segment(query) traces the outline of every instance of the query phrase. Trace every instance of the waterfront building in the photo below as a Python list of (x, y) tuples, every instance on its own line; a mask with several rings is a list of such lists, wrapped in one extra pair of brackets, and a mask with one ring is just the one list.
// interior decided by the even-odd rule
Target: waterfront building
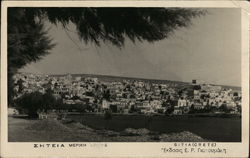
[(104, 109), (109, 109), (110, 105), (110, 104), (107, 100), (103, 99), (102, 101), (101, 108)]
[(178, 100), (177, 107), (182, 107), (187, 106), (187, 102), (186, 99), (181, 98), (179, 99)]

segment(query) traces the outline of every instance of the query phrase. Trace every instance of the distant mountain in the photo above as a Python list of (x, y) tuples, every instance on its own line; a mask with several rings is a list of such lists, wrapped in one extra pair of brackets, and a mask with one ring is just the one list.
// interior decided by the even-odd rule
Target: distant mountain
[[(108, 82), (118, 82), (124, 80), (136, 80), (145, 82), (161, 84), (178, 84), (180, 87), (191, 84), (188, 82), (175, 81), (169, 80), (151, 79), (140, 78), (132, 77), (114, 76), (107, 75), (91, 74), (69, 74), (73, 77), (84, 77), (84, 78), (88, 77), (97, 78), (101, 81)], [(216, 85), (218, 86), (222, 86), (222, 88), (227, 88), (225, 89), (231, 88), (232, 90), (241, 91), (241, 87), (225, 85)], [(48, 76), (54, 76), (56, 77), (69, 75), (67, 74), (53, 74)], [(214, 85), (213, 83), (212, 85)]]
[[(162, 84), (167, 83), (185, 84), (189, 84), (187, 82), (175, 81), (167, 80), (151, 79), (140, 78), (132, 77), (115, 76), (106, 75), (90, 74), (69, 74), (73, 77), (79, 77), (77, 76), (84, 77), (86, 78), (87, 77), (98, 78), (100, 81), (111, 82), (126, 80), (135, 80), (147, 82), (154, 83)], [(61, 75), (50, 75), (48, 76), (53, 76), (57, 77), (61, 76), (65, 76), (68, 74), (62, 74), (64, 75), (59, 74)]]
[[(108, 82), (118, 82), (124, 80), (134, 80), (146, 82), (160, 84), (178, 84), (178, 87), (181, 88), (185, 87), (186, 86), (192, 84), (188, 82), (177, 81), (167, 80), (153, 79), (149, 79), (133, 77), (114, 76), (108, 75), (90, 74), (70, 74), (73, 77), (78, 77), (78, 76), (86, 78), (87, 77), (97, 78), (101, 81)], [(222, 85), (210, 84), (216, 86), (220, 86), (223, 88), (227, 89), (231, 89), (235, 91), (241, 91), (241, 87), (235, 86), (226, 85)], [(55, 77), (65, 76), (69, 74), (49, 74), (48, 76)], [(27, 74), (31, 74), (33, 73), (20, 72), (18, 73)]]
[(224, 85), (218, 85), (221, 86), (223, 88), (227, 89), (231, 89), (235, 91), (241, 91), (241, 87), (234, 86)]

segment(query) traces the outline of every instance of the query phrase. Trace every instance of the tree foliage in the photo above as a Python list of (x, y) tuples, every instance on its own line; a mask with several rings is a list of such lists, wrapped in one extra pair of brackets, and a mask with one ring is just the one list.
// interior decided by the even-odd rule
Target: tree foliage
[(40, 21), (38, 21), (29, 17), (26, 10), (25, 9), (17, 8), (9, 8), (8, 11), (8, 68), (9, 68), (11, 72), (13, 72), (31, 62), (35, 62), (40, 59), (45, 55), (48, 54), (50, 49), (53, 48), (54, 44), (53, 45), (52, 40), (49, 36), (47, 30), (44, 29), (44, 24)]
[(133, 41), (137, 40), (141, 41), (145, 40), (149, 42), (157, 41), (166, 38), (176, 29), (180, 27), (185, 27), (189, 25), (193, 17), (198, 16), (205, 13), (204, 11), (192, 9), (176, 8), (108, 8), (26, 8), (28, 15), (34, 15), (30, 18), (41, 17), (46, 18), (52, 23), (56, 24), (60, 23), (66, 28), (69, 23), (75, 24), (79, 37), (85, 42), (93, 42), (98, 45), (100, 45), (100, 41), (108, 41), (115, 45), (119, 47), (123, 46), (126, 37)]
[(61, 101), (56, 99), (51, 93), (47, 93), (43, 94), (39, 92), (32, 92), (34, 93), (29, 93), (25, 94), (16, 100), (17, 108), (21, 109), (22, 110), (31, 117), (37, 117), (37, 112), (40, 108), (40, 110), (44, 110), (46, 111), (50, 109), (58, 109), (59, 107), (62, 103)]
[(47, 21), (57, 25), (61, 23), (66, 31), (68, 24), (73, 23), (75, 26), (80, 39), (85, 43), (92, 42), (99, 46), (101, 42), (109, 42), (120, 48), (124, 45), (125, 39), (129, 39), (135, 42), (135, 40), (153, 42), (167, 38), (175, 29), (188, 26), (191, 22), (191, 18), (204, 14), (204, 11), (192, 9), (176, 8), (85, 8), (65, 8), (53, 7), (45, 8), (29, 7), (25, 8), (21, 7), (9, 7), (8, 10), (8, 86), (9, 96), (12, 96), (13, 85), (12, 76), (17, 70), (30, 63), (35, 62), (40, 59), (50, 51), (53, 47), (55, 45), (50, 37), (44, 27), (44, 22)]
[(8, 51), (8, 100), (11, 105), (12, 103), (12, 98), (14, 94), (13, 89), (14, 85), (12, 76), (17, 72), (17, 70), (29, 63), (34, 62), (42, 58), (44, 55), (48, 54), (50, 49), (55, 45), (52, 43), (52, 39), (48, 36), (47, 30), (44, 30), (44, 25), (40, 22), (35, 20), (28, 17), (25, 9), (17, 8), (8, 8)]
[(25, 94), (23, 96), (16, 100), (17, 107), (25, 111), (25, 113), (26, 113), (31, 117), (37, 117), (37, 110), (43, 106), (43, 99), (44, 99), (42, 94), (38, 92), (33, 92), (35, 93)]

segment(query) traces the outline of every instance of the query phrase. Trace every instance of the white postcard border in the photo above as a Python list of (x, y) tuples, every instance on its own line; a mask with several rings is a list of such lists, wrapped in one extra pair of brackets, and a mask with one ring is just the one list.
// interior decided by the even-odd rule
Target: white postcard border
[[(248, 2), (240, 1), (72, 1), (68, 2), (64, 1), (2, 1), (1, 20), (1, 80), (1, 157), (53, 157), (57, 156), (64, 157), (139, 157), (200, 157), (247, 157), (249, 153), (248, 149), (249, 139), (249, 6)], [(11, 6), (21, 6), (28, 7), (43, 6), (50, 7), (48, 6), (75, 7), (83, 6), (90, 7), (96, 6), (101, 7), (139, 7), (186, 7), (217, 8), (242, 8), (242, 17), (242, 42), (241, 40), (242, 48), (241, 56), (242, 61), (242, 65), (241, 69), (242, 73), (242, 97), (243, 95), (242, 104), (243, 109), (242, 112), (242, 143), (216, 143), (217, 147), (223, 149), (223, 148), (227, 149), (227, 154), (199, 153), (187, 153), (183, 154), (177, 153), (164, 153), (161, 148), (168, 147), (174, 147), (174, 143), (167, 143), (163, 142), (157, 143), (126, 143), (122, 142), (116, 143), (105, 142), (99, 143), (90, 142), (76, 143), (79, 144), (86, 144), (87, 146), (83, 148), (69, 148), (68, 145), (76, 142), (63, 142), (46, 142), (40, 143), (34, 142), (30, 143), (16, 142), (18, 143), (11, 142), (7, 142), (7, 97), (7, 20), (7, 7)], [(34, 148), (34, 144), (57, 144), (59, 145), (64, 144), (65, 148), (61, 147), (49, 148)]]

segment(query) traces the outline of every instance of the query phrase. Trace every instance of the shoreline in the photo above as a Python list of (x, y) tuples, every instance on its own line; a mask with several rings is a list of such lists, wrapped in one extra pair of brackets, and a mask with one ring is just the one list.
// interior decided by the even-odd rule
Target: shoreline
[(64, 122), (57, 120), (32, 120), (16, 118), (9, 117), (8, 128), (9, 129), (8, 140), (10, 142), (210, 142), (212, 141), (203, 138), (191, 132), (187, 131), (178, 132), (170, 133), (160, 133), (154, 132), (144, 128), (135, 129), (133, 128), (128, 128), (120, 132), (115, 131), (106, 129), (94, 129), (75, 121), (71, 122)]
[[(115, 117), (108, 122), (100, 115), (97, 117), (89, 115), (84, 115), (87, 117), (81, 118), (81, 115), (73, 115), (71, 118), (70, 116), (64, 120), (55, 120), (47, 119), (43, 120), (33, 119), (29, 119), (24, 116), (16, 117), (8, 116), (8, 125), (10, 141), (28, 141), (26, 140), (35, 141), (61, 141), (65, 140), (70, 141), (90, 141), (106, 141), (111, 141), (117, 142), (114, 137), (119, 135), (119, 141), (128, 141), (125, 139), (130, 139), (130, 142), (141, 141), (144, 139), (141, 135), (131, 133), (123, 132), (129, 129), (137, 133), (138, 130), (144, 130), (149, 131), (147, 137), (147, 141), (158, 141), (160, 135), (166, 136), (168, 140), (174, 140), (168, 135), (181, 133), (181, 137), (185, 137), (185, 134), (189, 134), (198, 136), (204, 140), (212, 140), (218, 142), (238, 142), (242, 140), (240, 135), (241, 128), (239, 126), (241, 121), (239, 119), (229, 118), (219, 118), (211, 117), (209, 118), (201, 117), (201, 119), (193, 117), (188, 117), (187, 119), (184, 117), (154, 117), (150, 124), (146, 124), (146, 117), (136, 116), (136, 118), (128, 116)], [(60, 130), (61, 126), (67, 126), (75, 128), (75, 125), (78, 129), (76, 130), (71, 130), (64, 135), (64, 127)], [(58, 124), (54, 125), (49, 122), (60, 122), (59, 128), (57, 128)], [(34, 122), (39, 124), (34, 125), (27, 130), (27, 126), (31, 126)], [(227, 125), (231, 124), (230, 129), (226, 128), (223, 124)], [(21, 134), (19, 133), (27, 133), (23, 139)], [(226, 130), (228, 132), (222, 135), (218, 133), (225, 133), (225, 131)], [(57, 134), (62, 135), (58, 138)], [(80, 136), (79, 140), (75, 138)], [(81, 137), (82, 134), (87, 136)], [(43, 124), (41, 128), (40, 122)], [(193, 140), (185, 140), (189, 142)], [(56, 139), (51, 137), (56, 136)], [(120, 122), (122, 118), (123, 122)], [(93, 137), (97, 137), (97, 140)], [(81, 133), (86, 132), (88, 133)]]
[[(157, 114), (144, 114), (130, 113), (126, 114), (120, 113), (112, 113), (112, 115), (117, 116), (137, 116), (154, 117), (158, 116), (167, 117), (213, 117), (230, 118), (241, 118), (241, 114), (237, 114), (223, 113), (202, 113), (190, 114), (174, 115)], [(103, 113), (86, 113), (74, 112), (65, 113), (68, 115), (92, 115), (101, 116), (105, 114)]]

